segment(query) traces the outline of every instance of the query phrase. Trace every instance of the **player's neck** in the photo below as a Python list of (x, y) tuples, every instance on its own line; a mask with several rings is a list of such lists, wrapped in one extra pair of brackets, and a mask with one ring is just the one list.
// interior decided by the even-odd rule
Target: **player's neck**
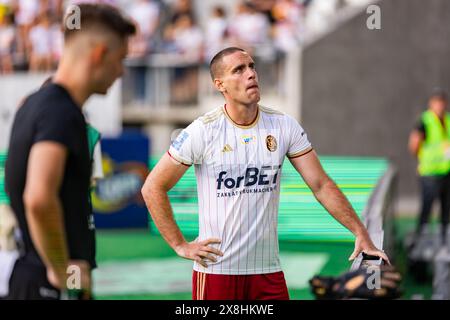
[(258, 105), (257, 103), (250, 105), (235, 104), (227, 102), (225, 106), (225, 110), (232, 121), (239, 125), (243, 125), (244, 126), (252, 124), (256, 119), (258, 115)]
[(86, 81), (80, 78), (80, 72), (78, 72), (72, 68), (65, 68), (64, 66), (60, 66), (56, 72), (53, 78), (52, 82), (53, 82), (62, 86), (66, 89), (76, 104), (81, 108), (82, 108), (84, 104), (91, 94), (90, 90), (85, 85)]

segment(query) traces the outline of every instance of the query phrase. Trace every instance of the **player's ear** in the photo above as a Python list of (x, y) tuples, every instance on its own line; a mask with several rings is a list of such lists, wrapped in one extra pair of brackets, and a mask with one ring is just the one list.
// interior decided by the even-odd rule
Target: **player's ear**
[(108, 51), (108, 48), (106, 44), (104, 43), (97, 43), (93, 48), (91, 54), (92, 63), (95, 65), (98, 65), (102, 63)]
[(223, 84), (223, 80), (222, 82), (221, 80), (216, 78), (215, 80), (214, 78), (214, 84), (217, 90), (218, 90), (223, 93), (226, 91), (226, 90)]

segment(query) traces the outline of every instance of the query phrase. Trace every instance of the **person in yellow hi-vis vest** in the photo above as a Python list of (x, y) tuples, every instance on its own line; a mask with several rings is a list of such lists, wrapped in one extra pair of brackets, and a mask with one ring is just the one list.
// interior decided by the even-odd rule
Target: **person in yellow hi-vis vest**
[(439, 198), (441, 207), (441, 239), (445, 244), (446, 236), (446, 231), (449, 220), (450, 204), (450, 113), (447, 112), (448, 98), (446, 91), (439, 89), (435, 89), (429, 99), (428, 106), (428, 110), (422, 113), (419, 123), (411, 133), (409, 139), (409, 148), (411, 153), (417, 157), (418, 161), (418, 173), (420, 178), (422, 202), (420, 216), (417, 228), (418, 235), (422, 232), (424, 227), (428, 222), (433, 202), (437, 198)]

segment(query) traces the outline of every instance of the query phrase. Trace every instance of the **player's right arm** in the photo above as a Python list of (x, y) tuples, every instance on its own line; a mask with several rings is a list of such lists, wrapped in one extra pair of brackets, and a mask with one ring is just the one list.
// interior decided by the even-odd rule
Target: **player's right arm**
[(27, 222), (31, 238), (36, 249), (47, 269), (48, 280), (55, 288), (66, 289), (67, 265), (74, 265), (79, 268), (81, 279), (81, 287), (85, 292), (85, 297), (88, 297), (91, 287), (91, 269), (88, 261), (74, 260), (69, 260), (69, 255), (65, 229), (63, 208), (60, 198), (60, 189), (64, 176), (66, 162), (69, 152), (77, 152), (79, 145), (79, 137), (73, 133), (78, 131), (76, 116), (65, 108), (57, 107), (53, 104), (42, 105), (39, 110), (33, 144), (29, 153), (26, 182), (23, 197)]
[[(65, 288), (67, 273), (67, 269), (69, 262), (62, 206), (59, 196), (59, 192), (64, 173), (65, 164), (67, 156), (67, 149), (61, 144), (49, 141), (42, 141), (34, 144), (30, 151), (28, 163), (26, 183), (23, 197), (27, 221), (31, 237), (34, 245), (37, 251), (44, 263), (47, 269), (48, 279), (51, 284), (57, 288)], [(82, 276), (82, 287), (88, 289), (90, 286), (90, 273), (88, 264), (84, 261), (71, 261), (70, 264), (79, 265)]]
[(415, 129), (410, 133), (408, 146), (409, 150), (412, 155), (417, 156), (421, 144), (424, 140), (424, 133), (419, 130)]
[(196, 261), (203, 266), (207, 268), (207, 264), (202, 260), (207, 259), (216, 262), (215, 255), (224, 255), (220, 251), (209, 246), (209, 244), (220, 243), (220, 239), (216, 239), (212, 238), (197, 242), (198, 241), (187, 242), (175, 221), (172, 208), (169, 201), (168, 192), (181, 178), (187, 170), (188, 166), (179, 162), (166, 153), (151, 172), (147, 178), (142, 190), (142, 194), (148, 209), (155, 224), (162, 236), (178, 255), (184, 258)]

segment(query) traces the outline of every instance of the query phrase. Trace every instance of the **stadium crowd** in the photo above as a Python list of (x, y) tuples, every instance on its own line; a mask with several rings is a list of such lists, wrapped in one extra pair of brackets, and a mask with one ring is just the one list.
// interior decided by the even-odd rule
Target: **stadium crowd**
[(304, 31), (304, 17), (312, 0), (239, 0), (231, 13), (229, 8), (220, 5), (212, 7), (209, 16), (200, 23), (192, 0), (0, 0), (0, 73), (4, 74), (16, 71), (52, 71), (56, 66), (61, 54), (63, 40), (60, 23), (65, 10), (69, 5), (81, 2), (102, 2), (120, 6), (136, 22), (139, 32), (131, 42), (130, 57), (140, 58), (156, 53), (177, 54), (194, 61), (205, 61), (211, 58), (213, 54), (222, 48), (231, 44), (240, 46), (250, 51), (260, 47), (269, 47), (280, 52), (287, 52), (301, 42)]

